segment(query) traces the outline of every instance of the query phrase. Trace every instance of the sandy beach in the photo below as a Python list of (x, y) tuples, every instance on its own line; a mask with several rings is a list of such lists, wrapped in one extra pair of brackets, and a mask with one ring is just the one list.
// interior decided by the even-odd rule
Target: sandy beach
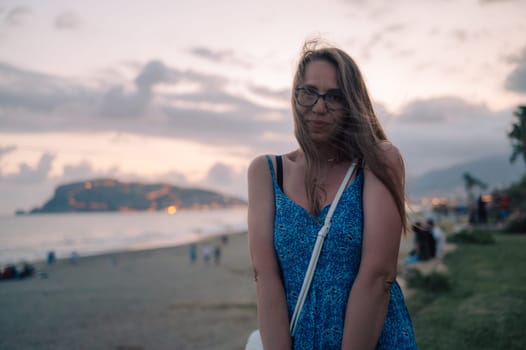
[[(191, 264), (188, 245), (169, 248), (111, 254), (81, 258), (74, 264), (68, 260), (60, 260), (52, 265), (36, 264), (37, 276), (28, 279), (0, 282), (0, 349), (75, 349), (156, 350), (170, 349), (183, 350), (228, 350), (243, 349), (248, 333), (257, 327), (255, 286), (252, 277), (246, 233), (230, 235), (227, 244), (222, 243), (219, 237), (208, 241), (211, 248), (218, 244), (221, 248), (221, 258), (219, 264), (215, 264), (213, 258), (207, 265), (201, 256), (204, 242), (198, 242), (198, 260)], [(402, 244), (400, 255), (400, 262), (406, 257), (408, 244)]]
[[(55, 265), (36, 264), (37, 273), (35, 277), (13, 281), (1, 281), (0, 286), (0, 349), (114, 349), (119, 350), (162, 349), (182, 350), (189, 349), (242, 349), (250, 331), (256, 327), (255, 289), (249, 259), (246, 234), (230, 235), (227, 244), (221, 244), (219, 237), (210, 241), (211, 246), (220, 244), (222, 251), (220, 263), (216, 265), (213, 260), (207, 265), (202, 258), (202, 242), (198, 244), (199, 259), (194, 263), (190, 263), (188, 246), (112, 254), (81, 258), (74, 265), (68, 260), (60, 260)], [(44, 279), (39, 273), (48, 274)]]

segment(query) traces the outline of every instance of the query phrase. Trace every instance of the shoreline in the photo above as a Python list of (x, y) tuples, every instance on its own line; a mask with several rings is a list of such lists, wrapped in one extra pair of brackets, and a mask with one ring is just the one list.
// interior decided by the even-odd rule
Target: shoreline
[[(83, 262), (87, 263), (101, 259), (109, 260), (113, 264), (117, 263), (122, 258), (128, 259), (133, 256), (150, 255), (170, 251), (185, 249), (188, 256), (188, 247), (192, 244), (198, 245), (218, 241), (227, 236), (228, 241), (238, 236), (243, 236), (247, 237), (248, 232), (245, 230), (236, 231), (204, 235), (195, 239), (189, 239), (176, 244), (133, 249), (120, 249), (112, 251), (103, 251), (90, 254), (65, 257), (57, 257), (53, 263), (49, 264), (45, 258), (37, 260), (20, 260), (16, 263), (8, 263), (0, 265), (0, 269), (12, 265), (18, 268), (27, 263), (35, 268), (35, 275), (29, 278), (39, 278), (39, 273), (47, 273), (47, 269), (60, 265), (77, 265)], [(435, 259), (428, 262), (428, 264), (423, 263), (408, 265), (404, 262), (411, 247), (404, 240), (411, 241), (408, 237), (402, 239), (400, 246), (397, 267), (397, 279), (405, 292), (404, 274), (408, 268), (418, 265), (428, 265), (431, 263), (435, 264)], [(248, 259), (248, 241), (245, 248)], [(1, 280), (0, 282), (7, 282)]]
[[(218, 236), (207, 236), (197, 242), (198, 259), (191, 263), (189, 244), (143, 250), (125, 251), (81, 257), (74, 264), (68, 259), (57, 260), (55, 264), (49, 265), (44, 261), (35, 265), (37, 275), (28, 279), (0, 281), (0, 297), (3, 307), (0, 316), (0, 328), (5, 336), (0, 337), (0, 348), (41, 349), (127, 349), (131, 350), (164, 349), (222, 350), (243, 349), (248, 335), (257, 327), (256, 290), (249, 254), (247, 233), (243, 232), (230, 232), (226, 243)], [(215, 264), (213, 256), (207, 264), (203, 259), (203, 248), (205, 244), (221, 246), (221, 256), (219, 262)], [(400, 259), (406, 258), (401, 246)]]
[[(144, 247), (112, 250), (93, 252), (95, 253), (77, 254), (77, 261), (106, 256), (113, 256), (124, 255), (132, 253), (138, 253), (152, 251), (152, 252), (160, 250), (173, 249), (180, 247), (187, 246), (193, 243), (197, 244), (202, 242), (216, 240), (224, 236), (228, 237), (247, 234), (247, 230), (208, 234), (204, 234), (197, 238), (179, 241), (181, 242), (174, 244)], [(0, 267), (3, 267), (9, 265), (20, 265), (26, 262), (34, 266), (48, 265), (46, 257), (44, 257), (37, 260), (24, 259), (20, 259), (15, 263), (3, 263)], [(61, 257), (56, 257), (55, 264), (59, 262), (71, 261), (72, 257), (60, 256)]]
[[(229, 235), (226, 244), (218, 236), (198, 241), (198, 258), (193, 264), (189, 258), (189, 244), (175, 246), (82, 257), (74, 264), (64, 258), (51, 265), (44, 262), (35, 265), (37, 273), (34, 277), (0, 282), (0, 297), (3, 304), (0, 323), (4, 336), (0, 338), (0, 348), (45, 349), (206, 349), (230, 350), (243, 347), (250, 332), (257, 327), (255, 286), (248, 251), (246, 232), (242, 233), (236, 232)], [(217, 265), (212, 258), (207, 264), (203, 260), (201, 247), (206, 244), (221, 244), (221, 259)], [(46, 273), (39, 277), (38, 272)]]
[(47, 260), (49, 252), (54, 252), (56, 258), (65, 259), (69, 258), (74, 254), (82, 256), (90, 256), (102, 254), (111, 254), (123, 251), (133, 251), (176, 246), (218, 235), (227, 235), (233, 232), (246, 231), (245, 212), (243, 208), (206, 210), (189, 210), (173, 215), (161, 213), (89, 213), (61, 215), (36, 215), (21, 217), (0, 218), (0, 224), (3, 228), (0, 239), (3, 244), (0, 250), (0, 266), (11, 264), (20, 264), (24, 262), (37, 263)]

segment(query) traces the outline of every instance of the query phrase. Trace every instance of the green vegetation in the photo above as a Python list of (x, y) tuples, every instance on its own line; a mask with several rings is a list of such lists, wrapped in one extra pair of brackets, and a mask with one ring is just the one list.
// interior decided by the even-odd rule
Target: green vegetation
[(447, 278), (450, 289), (442, 289), (418, 288), (408, 299), (408, 304), (413, 320), (419, 348), (424, 350), (457, 349), (468, 350), (472, 349), (483, 350), (505, 349), (509, 350), (526, 348), (526, 287), (526, 235), (513, 235), (494, 233), (496, 244), (460, 244), (458, 249), (445, 257), (445, 263), (449, 270), (449, 277), (432, 277), (436, 280)]
[(512, 147), (512, 154), (509, 160), (513, 163), (520, 156), (522, 156), (525, 163), (526, 163), (526, 106), (522, 105), (517, 107), (516, 111), (513, 113), (517, 120), (516, 122), (512, 124), (512, 129), (508, 134), (508, 138), (510, 139)]
[(446, 273), (442, 273), (434, 271), (429, 274), (425, 274), (421, 273), (418, 269), (411, 269), (404, 278), (406, 278), (408, 287), (413, 289), (417, 288), (425, 291), (432, 294), (442, 293), (451, 289), (451, 282), (449, 277)]
[[(526, 232), (526, 175), (519, 182), (504, 190), (500, 194), (498, 190), (492, 194), (497, 196), (504, 195), (510, 198), (509, 208), (506, 208), (511, 216), (505, 223), (504, 231), (512, 233), (522, 233)], [(526, 105), (519, 105), (513, 113), (517, 120), (511, 125), (511, 129), (507, 135), (512, 147), (512, 153), (510, 157), (510, 162), (515, 162), (521, 155), (526, 165)]]
[(467, 231), (469, 230), (464, 230), (450, 236), (447, 239), (448, 242), (458, 244), (462, 244), (466, 243), (471, 244), (495, 244), (495, 239), (492, 233), (488, 231), (479, 230)]
[(506, 226), (504, 230), (505, 232), (512, 233), (522, 233), (526, 232), (526, 218), (525, 216), (521, 216), (518, 218), (510, 221)]
[[(502, 193), (507, 195), (510, 199), (510, 208), (509, 210), (511, 215), (505, 223), (504, 230), (508, 232), (519, 233), (526, 233), (526, 175), (521, 180), (507, 188)], [(495, 196), (495, 192), (493, 195)]]

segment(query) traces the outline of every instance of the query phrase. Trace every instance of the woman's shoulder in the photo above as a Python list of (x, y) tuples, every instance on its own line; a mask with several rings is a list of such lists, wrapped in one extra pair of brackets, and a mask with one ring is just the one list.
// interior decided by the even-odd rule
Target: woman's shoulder
[[(269, 160), (275, 167), (276, 159), (277, 155), (271, 154), (263, 154), (259, 155), (252, 160), (249, 165), (249, 173), (252, 171), (258, 171), (265, 167), (268, 168)], [(297, 149), (288, 153), (282, 154), (281, 156), (283, 160), (288, 162), (295, 163), (300, 160), (300, 153)]]
[(259, 155), (253, 159), (250, 163), (248, 169), (248, 175), (250, 176), (254, 174), (258, 174), (259, 173), (266, 168), (268, 169), (268, 159), (269, 155)]
[(378, 152), (378, 154), (383, 162), (387, 165), (396, 169), (396, 168), (403, 169), (404, 167), (403, 159), (401, 153), (396, 145), (386, 140), (384, 140), (377, 143), (376, 145)]

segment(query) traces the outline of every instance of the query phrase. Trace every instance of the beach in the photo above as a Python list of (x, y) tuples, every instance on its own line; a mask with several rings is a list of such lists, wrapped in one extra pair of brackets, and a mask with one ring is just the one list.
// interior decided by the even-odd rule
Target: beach
[(36, 274), (33, 278), (0, 282), (0, 349), (108, 349), (129, 350), (152, 349), (229, 349), (242, 349), (250, 332), (257, 327), (256, 314), (255, 291), (247, 245), (247, 238), (245, 233), (230, 235), (227, 243), (223, 243), (219, 237), (212, 238), (208, 243), (221, 246), (221, 258), (219, 264), (215, 264), (213, 259), (207, 264), (203, 261), (201, 248), (204, 242), (198, 242), (198, 261), (190, 262), (188, 245), (150, 250), (126, 252), (81, 258), (75, 264), (68, 259), (58, 260), (53, 266), (42, 263), (35, 264)]
[[(27, 279), (0, 282), (0, 303), (2, 310), (0, 318), (0, 349), (112, 349), (119, 350), (174, 349), (178, 350), (195, 349), (229, 350), (242, 349), (250, 332), (257, 327), (256, 302), (255, 288), (248, 250), (247, 234), (243, 232), (229, 235), (226, 244), (217, 236), (197, 242), (198, 259), (191, 263), (189, 244), (167, 248), (107, 254), (79, 258), (76, 263), (68, 259), (62, 259), (50, 266), (44, 262), (35, 264), (36, 275)], [(212, 257), (208, 264), (204, 263), (202, 249), (206, 242), (212, 249)], [(216, 264), (213, 258), (213, 246), (221, 247), (220, 263)], [(401, 263), (407, 255), (408, 244), (402, 244), (399, 258)]]

